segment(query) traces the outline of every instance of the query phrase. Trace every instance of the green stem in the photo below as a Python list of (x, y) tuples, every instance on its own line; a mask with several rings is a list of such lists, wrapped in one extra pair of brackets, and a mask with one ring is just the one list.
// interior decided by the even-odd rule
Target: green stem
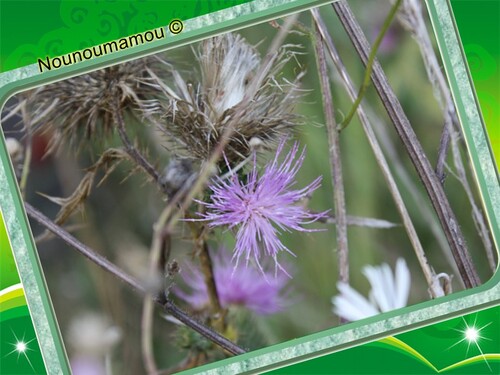
[(214, 276), (213, 264), (206, 241), (202, 233), (199, 238), (196, 240), (201, 267), (209, 298), (212, 314), (210, 321), (211, 325), (219, 332), (224, 332), (225, 328), (225, 312), (221, 305), (219, 298)]
[(402, 0), (397, 0), (392, 6), (388, 15), (385, 20), (381, 30), (379, 33), (371, 50), (366, 67), (364, 78), (356, 99), (351, 108), (349, 113), (339, 126), (339, 129), (342, 130), (348, 126), (356, 112), (361, 102), (370, 83), (371, 75), (373, 66), (378, 49), (397, 12)]

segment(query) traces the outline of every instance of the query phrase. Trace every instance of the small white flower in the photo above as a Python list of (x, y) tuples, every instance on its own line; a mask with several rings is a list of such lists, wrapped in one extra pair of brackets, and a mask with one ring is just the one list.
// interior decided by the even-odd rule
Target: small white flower
[(69, 343), (73, 346), (74, 353), (88, 357), (101, 358), (113, 348), (121, 339), (123, 334), (121, 329), (117, 326), (112, 324), (106, 316), (93, 312), (85, 312), (74, 318), (71, 322), (67, 334)]
[(393, 274), (389, 266), (385, 263), (377, 267), (371, 266), (365, 266), (362, 271), (372, 287), (369, 296), (369, 300), (347, 284), (342, 282), (336, 283), (340, 294), (332, 298), (333, 308), (333, 312), (337, 315), (349, 321), (354, 321), (406, 306), (408, 299), (410, 288), (410, 273), (408, 268), (404, 259), (400, 258), (396, 261), (395, 273)]
[(23, 158), (23, 147), (20, 142), (16, 139), (15, 138), (7, 137), (5, 140), (6, 147), (7, 151), (13, 162), (18, 161)]

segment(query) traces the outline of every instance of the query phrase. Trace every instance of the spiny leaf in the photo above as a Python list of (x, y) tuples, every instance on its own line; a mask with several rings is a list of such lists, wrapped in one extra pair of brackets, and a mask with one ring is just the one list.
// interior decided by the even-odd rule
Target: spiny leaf
[(72, 194), (66, 198), (49, 196), (41, 193), (39, 194), (62, 207), (56, 216), (55, 223), (61, 225), (76, 211), (81, 210), (82, 205), (91, 193), (96, 174), (100, 169), (104, 169), (104, 175), (100, 180), (96, 186), (100, 186), (104, 181), (115, 169), (120, 161), (129, 158), (128, 154), (124, 150), (113, 148), (105, 151), (101, 156), (97, 162), (90, 167), (86, 169), (86, 173)]

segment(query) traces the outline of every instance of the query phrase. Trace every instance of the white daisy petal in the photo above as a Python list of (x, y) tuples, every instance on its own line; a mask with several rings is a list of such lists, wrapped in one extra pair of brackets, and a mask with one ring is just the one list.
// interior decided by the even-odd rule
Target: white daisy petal
[(371, 286), (370, 296), (372, 297), (373, 301), (378, 307), (382, 312), (388, 311), (390, 305), (387, 294), (390, 288), (390, 283), (387, 279), (385, 271), (384, 273), (385, 264), (378, 267), (368, 266), (364, 267), (362, 272), (368, 280)]
[(343, 318), (352, 321), (360, 319), (406, 306), (408, 300), (411, 284), (410, 272), (403, 258), (399, 258), (396, 263), (395, 272), (385, 263), (377, 267), (368, 265), (363, 268), (362, 272), (368, 280), (371, 286), (368, 300), (358, 292), (347, 284), (340, 282), (336, 285), (340, 294), (332, 298), (332, 302), (334, 306), (333, 312)]
[(395, 297), (395, 308), (399, 308), (403, 307), (407, 305), (411, 284), (410, 273), (405, 261), (403, 258), (399, 258), (396, 263), (395, 272), (395, 280), (397, 291)]
[(350, 321), (354, 321), (378, 314), (379, 312), (369, 301), (358, 292), (347, 284), (340, 282), (336, 284), (340, 294), (332, 298), (332, 302), (334, 306), (334, 313), (343, 318)]
[(380, 266), (380, 271), (382, 275), (383, 283), (384, 287), (383, 288), (383, 296), (384, 294), (383, 306), (380, 306), (382, 312), (392, 311), (395, 307), (395, 302), (394, 304), (396, 293), (396, 288), (394, 276), (392, 271), (388, 264), (385, 263)]

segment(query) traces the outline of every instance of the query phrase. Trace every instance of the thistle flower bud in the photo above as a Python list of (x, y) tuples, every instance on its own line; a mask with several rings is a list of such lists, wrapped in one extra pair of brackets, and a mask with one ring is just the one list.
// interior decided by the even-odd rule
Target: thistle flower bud
[(191, 180), (192, 181), (197, 174), (193, 170), (192, 162), (188, 159), (182, 159), (172, 158), (167, 166), (164, 170), (160, 177), (159, 181), (164, 190), (167, 194), (170, 197), (174, 196), (183, 186)]
[[(195, 59), (200, 73), (197, 83), (189, 83), (177, 72), (173, 72), (173, 87), (164, 84), (163, 88), (167, 101), (156, 108), (156, 117), (173, 148), (183, 152), (186, 157), (203, 161), (208, 160), (229, 123), (234, 126), (234, 132), (223, 152), (229, 164), (233, 166), (246, 159), (257, 146), (261, 149), (268, 149), (277, 145), (282, 137), (289, 134), (292, 129), (298, 122), (299, 117), (292, 113), (293, 106), (299, 96), (297, 79), (290, 81), (280, 78), (281, 70), (294, 54), (284, 46), (278, 51), (274, 66), (267, 73), (261, 83), (254, 82), (257, 73), (263, 69), (263, 63), (257, 51), (239, 35), (230, 33), (203, 41), (200, 45)], [(233, 119), (237, 114), (239, 119)], [(221, 162), (223, 168), (226, 162)]]

